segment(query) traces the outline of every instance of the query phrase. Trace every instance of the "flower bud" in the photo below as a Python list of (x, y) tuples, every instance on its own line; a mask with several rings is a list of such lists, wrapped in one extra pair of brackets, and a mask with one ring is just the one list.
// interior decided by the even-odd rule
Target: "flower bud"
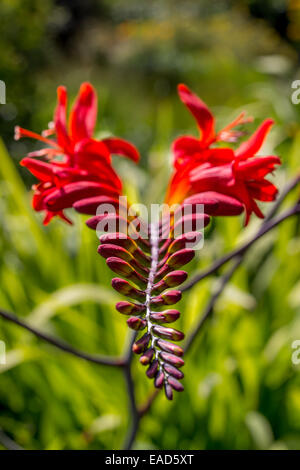
[(140, 363), (144, 365), (148, 365), (151, 361), (154, 353), (154, 349), (152, 348), (150, 348), (146, 350), (140, 358)]
[(117, 245), (111, 244), (101, 244), (98, 248), (98, 253), (103, 257), (107, 259), (111, 257), (117, 257), (129, 263), (131, 263), (131, 266), (138, 272), (142, 275), (148, 275), (149, 270), (141, 266), (136, 260), (131, 253), (130, 253), (125, 249)]
[(194, 258), (195, 254), (194, 250), (190, 249), (183, 249), (179, 251), (172, 254), (168, 259), (166, 263), (166, 264), (172, 268), (177, 269), (187, 264)]
[(110, 227), (113, 227), (113, 232), (123, 232), (127, 230), (128, 221), (124, 218), (117, 214), (108, 213), (110, 214), (105, 214), (97, 215), (87, 220), (86, 223), (87, 226), (92, 229), (97, 230), (99, 224), (101, 223), (101, 229), (104, 231), (109, 230)]
[(184, 334), (181, 332), (172, 328), (169, 328), (161, 326), (154, 326), (153, 328), (153, 332), (158, 336), (161, 338), (168, 339), (170, 339), (174, 341), (180, 341), (184, 338)]
[(172, 323), (178, 319), (180, 315), (179, 311), (174, 309), (171, 309), (167, 310), (163, 311), (165, 312), (160, 312), (156, 313), (152, 312), (150, 316), (150, 319), (158, 323)]
[(175, 287), (181, 284), (185, 281), (187, 277), (187, 273), (184, 271), (179, 270), (177, 271), (173, 271), (168, 274), (160, 281), (153, 286), (152, 290), (152, 294), (155, 295), (159, 294), (165, 290), (170, 287)]
[(172, 268), (167, 265), (168, 264), (163, 264), (163, 265), (159, 271), (156, 274), (154, 278), (154, 282), (157, 283), (159, 281), (167, 274), (171, 271), (172, 271)]
[(192, 214), (184, 216), (178, 220), (175, 224), (173, 229), (175, 235), (184, 234), (182, 233), (193, 231), (200, 230), (208, 225), (210, 221), (210, 217), (206, 214), (201, 213), (199, 214)]
[(145, 333), (139, 340), (134, 343), (132, 347), (132, 351), (136, 354), (141, 354), (146, 348), (150, 340), (151, 336), (149, 333)]
[(169, 291), (161, 294), (161, 296), (164, 300), (167, 305), (172, 305), (176, 303), (181, 300), (182, 295), (181, 291), (177, 290), (171, 290)]
[(173, 377), (169, 376), (167, 380), (171, 387), (175, 390), (179, 392), (183, 391), (184, 389), (183, 385), (178, 380)]
[(157, 372), (159, 363), (157, 359), (154, 359), (154, 360), (150, 365), (146, 372), (146, 374), (149, 378), (153, 378)]
[(169, 363), (175, 367), (179, 368), (183, 366), (184, 364), (184, 360), (177, 356), (169, 353), (164, 352), (160, 352), (160, 357), (165, 361)]
[(151, 265), (151, 258), (144, 253), (137, 245), (135, 241), (133, 240), (127, 235), (123, 233), (117, 233), (107, 233), (103, 234), (100, 238), (100, 242), (103, 244), (113, 244), (123, 248), (133, 255), (135, 259), (143, 265), (143, 266), (148, 267)]
[(131, 280), (140, 287), (144, 289), (147, 285), (147, 279), (146, 279), (135, 271), (130, 264), (123, 260), (119, 258), (115, 257), (111, 257), (106, 260), (107, 264), (112, 271)]
[(161, 339), (160, 338), (157, 342), (157, 345), (164, 351), (168, 353), (174, 354), (177, 356), (181, 356), (184, 354), (184, 350), (179, 346), (177, 345)]
[(125, 301), (121, 301), (117, 303), (116, 306), (117, 311), (124, 315), (139, 314), (144, 312), (146, 308), (144, 305), (139, 305), (129, 302)]
[[(237, 199), (227, 195), (220, 193), (212, 191), (208, 191), (190, 197), (185, 200), (184, 203), (194, 203), (195, 199), (197, 196), (201, 198), (203, 202), (200, 203), (204, 204), (204, 209), (207, 214), (217, 216), (221, 215), (226, 216), (232, 216), (241, 214), (243, 212), (244, 208), (243, 204)], [(213, 200), (218, 204), (214, 207), (210, 206), (208, 202)]]
[(162, 306), (175, 304), (180, 300), (182, 295), (180, 290), (174, 290), (173, 291), (169, 291), (151, 299), (151, 307), (152, 309), (156, 309)]
[(182, 379), (184, 376), (183, 372), (179, 370), (175, 367), (167, 363), (164, 363), (163, 366), (166, 372), (172, 376), (178, 379)]
[[(73, 206), (77, 212), (89, 215), (93, 215), (96, 214), (99, 205), (105, 204), (109, 204), (113, 207), (118, 211), (120, 207), (119, 199), (111, 197), (104, 195), (100, 195), (102, 196), (97, 196), (81, 199), (75, 202)], [(125, 205), (121, 205), (121, 209), (127, 212), (127, 208)]]
[(146, 299), (146, 295), (144, 291), (139, 290), (134, 287), (127, 281), (123, 279), (119, 278), (113, 278), (111, 283), (113, 288), (118, 292), (124, 295), (132, 298), (141, 302), (144, 302)]
[(178, 271), (174, 271), (166, 275), (163, 280), (167, 285), (169, 287), (174, 287), (179, 285), (183, 283), (187, 278), (187, 274), (185, 271), (179, 270)]
[(165, 394), (168, 400), (173, 400), (173, 393), (172, 388), (168, 382), (165, 382), (164, 386), (165, 390)]
[(164, 382), (164, 375), (163, 371), (159, 370), (155, 377), (154, 386), (157, 388), (161, 388)]
[(145, 328), (147, 324), (147, 323), (145, 320), (138, 317), (130, 317), (127, 321), (128, 326), (132, 329), (135, 330), (141, 330)]
[(169, 245), (168, 249), (168, 253), (171, 254), (183, 249), (189, 244), (193, 244), (193, 246), (196, 246), (199, 241), (200, 241), (202, 237), (202, 233), (200, 232), (188, 232), (178, 237)]

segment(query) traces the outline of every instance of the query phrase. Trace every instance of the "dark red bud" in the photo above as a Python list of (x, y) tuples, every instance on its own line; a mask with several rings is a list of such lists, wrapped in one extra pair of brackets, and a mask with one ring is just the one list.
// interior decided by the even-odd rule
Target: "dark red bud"
[(128, 326), (132, 329), (135, 330), (141, 330), (145, 328), (147, 324), (147, 323), (145, 320), (138, 317), (130, 317), (127, 321)]
[[(185, 200), (185, 203), (194, 203), (196, 196), (201, 197), (204, 205), (204, 209), (207, 214), (215, 216), (221, 215), (226, 216), (232, 216), (241, 214), (243, 212), (244, 208), (240, 201), (230, 196), (226, 195), (216, 192), (212, 191), (208, 191), (190, 197)], [(217, 203), (216, 207), (209, 206), (208, 202), (213, 200)]]
[(184, 338), (184, 334), (181, 332), (172, 328), (169, 328), (161, 326), (154, 326), (153, 328), (153, 332), (158, 336), (165, 339), (170, 339), (174, 341), (180, 341)]
[(149, 342), (151, 337), (149, 333), (145, 333), (139, 340), (134, 343), (132, 347), (132, 351), (136, 354), (141, 354), (146, 348)]
[(129, 302), (125, 301), (121, 301), (116, 304), (116, 309), (121, 313), (127, 315), (142, 313), (145, 311), (145, 306), (141, 305), (139, 305)]
[(179, 285), (183, 283), (187, 278), (187, 274), (185, 271), (179, 270), (178, 271), (174, 271), (166, 275), (163, 280), (167, 285), (169, 287), (174, 287)]
[(174, 377), (178, 379), (182, 379), (184, 376), (183, 372), (179, 370), (175, 367), (167, 363), (164, 363), (163, 366), (166, 372)]
[(174, 354), (177, 356), (181, 356), (184, 354), (184, 350), (179, 346), (177, 345), (161, 339), (160, 338), (157, 342), (157, 345), (164, 351), (168, 353)]
[[(86, 221), (86, 225), (90, 228), (95, 230), (100, 229), (104, 231), (113, 232), (126, 232), (127, 228), (128, 221), (124, 218), (116, 214), (108, 213), (108, 214), (97, 215), (91, 218)], [(101, 226), (97, 225), (101, 223)]]
[(106, 259), (110, 257), (117, 257), (129, 262), (132, 260), (132, 255), (125, 249), (119, 246), (112, 244), (100, 244), (98, 248), (98, 252), (100, 255)]
[(159, 281), (167, 274), (173, 269), (166, 264), (164, 264), (160, 270), (159, 270), (155, 276), (154, 281), (156, 284)]
[(131, 280), (140, 287), (144, 289), (147, 285), (147, 279), (137, 273), (131, 265), (125, 261), (119, 258), (115, 257), (111, 257), (106, 260), (106, 262), (110, 269), (116, 273), (125, 277)]
[(151, 364), (148, 369), (147, 368), (146, 374), (149, 378), (153, 378), (156, 374), (158, 369), (158, 366), (159, 364), (157, 359), (155, 359)]
[(172, 388), (168, 382), (165, 382), (164, 384), (165, 390), (165, 394), (168, 400), (173, 400), (173, 393)]
[(165, 361), (169, 363), (175, 367), (179, 368), (183, 366), (184, 364), (184, 360), (177, 356), (169, 353), (164, 352), (160, 352), (160, 357)]
[(209, 224), (210, 218), (207, 214), (199, 213), (201, 214), (193, 214), (185, 216), (184, 216), (177, 221), (174, 226), (174, 234), (177, 235), (184, 233), (188, 231), (192, 231), (199, 230), (205, 227)]
[(140, 360), (141, 364), (146, 365), (148, 365), (151, 361), (154, 353), (154, 349), (152, 348), (150, 348), (146, 350), (140, 358)]
[(112, 244), (116, 245), (125, 249), (133, 255), (135, 259), (141, 263), (144, 266), (148, 267), (151, 263), (151, 259), (145, 254), (143, 252), (137, 245), (135, 241), (131, 239), (128, 235), (121, 233), (109, 233), (103, 234), (100, 238), (100, 242), (103, 244)]
[(199, 241), (200, 241), (202, 237), (202, 233), (200, 232), (188, 232), (178, 237), (169, 245), (168, 249), (168, 253), (171, 254), (183, 249), (186, 248), (187, 245), (192, 244), (196, 246)]
[(151, 313), (150, 317), (152, 321), (154, 321), (158, 323), (172, 323), (178, 319), (180, 315), (180, 311), (174, 309), (170, 309), (168, 310), (163, 311), (165, 312)]
[(194, 258), (195, 254), (194, 250), (190, 249), (183, 249), (179, 251), (172, 254), (168, 259), (166, 263), (169, 266), (176, 269), (181, 267), (187, 264)]
[(183, 385), (176, 379), (173, 377), (169, 376), (167, 380), (171, 387), (175, 390), (179, 392), (183, 391), (184, 389)]
[(115, 198), (104, 195), (100, 196), (96, 196), (88, 198), (81, 199), (77, 201), (73, 204), (73, 208), (80, 213), (89, 215), (93, 215), (97, 213), (98, 206), (104, 204), (109, 204), (113, 206), (118, 212), (121, 206), (121, 210), (127, 211), (127, 207), (124, 205), (120, 205), (119, 200)]
[(151, 299), (151, 307), (152, 309), (156, 309), (162, 306), (175, 304), (180, 300), (182, 295), (181, 292), (182, 291), (174, 290), (173, 291), (169, 291)]
[(141, 302), (144, 302), (146, 298), (146, 293), (133, 287), (128, 281), (120, 278), (113, 278), (111, 283), (113, 288), (118, 292), (124, 295), (132, 298)]
[(164, 382), (164, 375), (163, 371), (159, 371), (156, 375), (155, 377), (154, 386), (157, 388), (161, 388)]
[(182, 295), (181, 291), (177, 290), (171, 290), (167, 292), (160, 295), (164, 300), (167, 305), (171, 305), (175, 304), (179, 301), (181, 300)]

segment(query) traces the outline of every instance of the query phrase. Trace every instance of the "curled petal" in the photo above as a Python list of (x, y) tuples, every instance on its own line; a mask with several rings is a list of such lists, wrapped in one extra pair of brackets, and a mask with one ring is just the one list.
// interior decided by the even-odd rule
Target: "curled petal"
[(180, 99), (184, 103), (195, 118), (197, 120), (198, 126), (202, 134), (201, 139), (201, 144), (203, 145), (214, 140), (215, 136), (214, 125), (214, 118), (212, 114), (204, 102), (196, 95), (192, 93), (186, 85), (180, 84), (178, 87), (178, 91)]
[(82, 139), (91, 137), (93, 133), (95, 125), (97, 112), (97, 97), (94, 89), (90, 83), (86, 82), (81, 85), (78, 97), (77, 97), (70, 114), (69, 125), (69, 130), (71, 138), (73, 142), (77, 142)]
[(235, 154), (238, 159), (243, 160), (253, 156), (258, 152), (262, 145), (264, 141), (274, 122), (272, 119), (266, 119), (250, 138), (245, 142), (242, 143), (240, 147), (236, 150)]
[(57, 89), (57, 106), (54, 115), (54, 124), (57, 137), (57, 141), (60, 147), (67, 150), (70, 150), (70, 139), (67, 130), (66, 117), (67, 95), (67, 91), (65, 87), (59, 86)]
[(135, 146), (127, 141), (119, 138), (115, 138), (111, 137), (113, 138), (107, 138), (102, 140), (102, 142), (106, 145), (108, 149), (111, 154), (115, 154), (125, 156), (134, 161), (134, 162), (138, 162), (140, 157), (139, 153)]

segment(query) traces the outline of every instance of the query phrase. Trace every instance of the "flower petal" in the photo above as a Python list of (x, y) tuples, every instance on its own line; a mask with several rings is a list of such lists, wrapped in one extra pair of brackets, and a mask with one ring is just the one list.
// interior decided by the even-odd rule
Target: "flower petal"
[(115, 154), (125, 156), (129, 158), (135, 162), (138, 162), (140, 157), (139, 153), (135, 146), (128, 142), (128, 141), (118, 138), (111, 137), (113, 138), (107, 138), (102, 140), (102, 142), (106, 145), (108, 149), (111, 154)]
[(97, 111), (97, 97), (94, 89), (90, 83), (86, 82), (81, 85), (80, 89), (79, 94), (73, 106), (70, 114), (69, 123), (69, 130), (71, 137), (72, 141), (75, 143), (82, 139), (91, 137), (93, 133), (96, 121)]
[(242, 143), (241, 145), (235, 152), (236, 157), (241, 160), (244, 160), (255, 155), (261, 147), (264, 141), (274, 122), (272, 119), (266, 119), (255, 132), (247, 141)]
[(197, 121), (199, 129), (201, 130), (201, 139), (200, 141), (202, 145), (206, 144), (214, 140), (215, 136), (214, 123), (214, 118), (212, 114), (204, 102), (196, 95), (192, 93), (186, 85), (180, 84), (178, 88), (179, 97), (193, 115)]
[(70, 140), (67, 132), (66, 117), (67, 95), (67, 91), (65, 87), (59, 86), (57, 89), (57, 106), (54, 115), (54, 123), (57, 139), (59, 146), (67, 151), (70, 149)]

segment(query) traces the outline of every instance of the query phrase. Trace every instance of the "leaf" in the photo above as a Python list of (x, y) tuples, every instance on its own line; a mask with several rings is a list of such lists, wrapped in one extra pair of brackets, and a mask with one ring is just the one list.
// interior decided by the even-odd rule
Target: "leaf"
[(56, 315), (58, 310), (61, 308), (78, 304), (88, 301), (103, 304), (110, 305), (117, 301), (118, 297), (111, 289), (95, 284), (76, 284), (57, 290), (52, 294), (43, 302), (34, 309), (28, 317), (28, 321), (36, 326), (40, 326)]
[(257, 448), (262, 450), (264, 449), (268, 449), (271, 445), (274, 439), (273, 432), (271, 426), (269, 422), (263, 415), (256, 411), (251, 411), (246, 414), (245, 422), (249, 430), (253, 440)]

